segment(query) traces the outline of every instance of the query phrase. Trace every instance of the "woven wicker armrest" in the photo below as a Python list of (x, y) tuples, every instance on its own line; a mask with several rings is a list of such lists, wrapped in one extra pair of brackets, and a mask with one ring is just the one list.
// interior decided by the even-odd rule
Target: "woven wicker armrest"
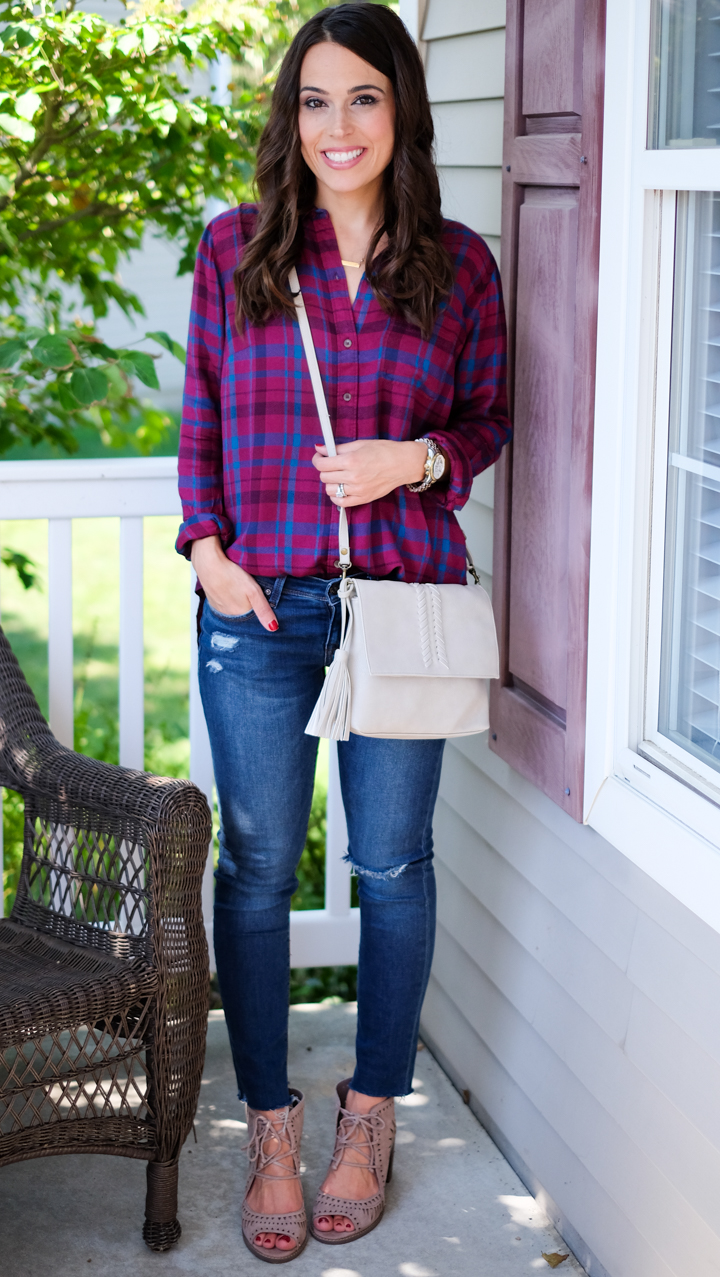
[(57, 741), (45, 719), (4, 633), (0, 626), (0, 782), (27, 795), (31, 793), (44, 796), (76, 808), (84, 806), (100, 812), (108, 811), (147, 823), (165, 824), (194, 818), (205, 803), (198, 791), (188, 783), (120, 768), (82, 756), (63, 746)]
[(148, 885), (153, 894), (172, 885), (179, 868), (192, 879), (203, 867), (211, 834), (211, 817), (204, 795), (191, 782), (160, 777), (107, 764), (79, 754), (61, 745), (52, 733), (23, 674), (8, 641), (0, 627), (0, 783), (21, 793), (31, 814), (38, 810), (52, 823), (79, 830), (91, 830), (144, 846), (158, 870), (163, 862), (168, 873), (152, 873)]

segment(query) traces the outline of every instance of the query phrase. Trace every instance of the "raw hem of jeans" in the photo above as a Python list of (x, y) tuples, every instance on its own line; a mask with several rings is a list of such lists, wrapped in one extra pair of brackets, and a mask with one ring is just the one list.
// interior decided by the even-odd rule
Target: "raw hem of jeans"
[(287, 1100), (277, 1104), (271, 1104), (255, 1105), (251, 1103), (240, 1088), (237, 1093), (238, 1099), (241, 1103), (245, 1103), (254, 1111), (272, 1111), (287, 1107), (294, 1107), (297, 1102), (297, 1098), (289, 1095)]
[(379, 1097), (378, 1096), (401, 1099), (415, 1093), (411, 1083), (408, 1090), (398, 1089), (400, 1090), (386, 1089), (368, 1090), (357, 1084), (354, 1075), (349, 1084), (349, 1088), (369, 1098)]

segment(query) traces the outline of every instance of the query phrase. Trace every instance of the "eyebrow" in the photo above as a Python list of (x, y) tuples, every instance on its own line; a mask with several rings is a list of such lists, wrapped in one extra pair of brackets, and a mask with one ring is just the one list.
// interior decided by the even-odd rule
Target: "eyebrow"
[[(354, 93), (364, 90), (370, 89), (384, 94), (385, 91), (377, 85), (369, 84), (355, 86), (347, 92)], [(298, 92), (316, 92), (327, 96), (327, 91), (315, 86), (302, 86)]]

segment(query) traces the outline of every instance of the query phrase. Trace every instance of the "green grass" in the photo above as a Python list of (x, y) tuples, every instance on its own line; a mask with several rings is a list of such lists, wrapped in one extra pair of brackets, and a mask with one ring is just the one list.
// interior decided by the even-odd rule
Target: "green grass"
[[(144, 528), (145, 688), (145, 767), (152, 772), (185, 778), (189, 773), (188, 684), (191, 647), (189, 624), (190, 578), (188, 564), (173, 550), (178, 521), (173, 517), (146, 518)], [(119, 519), (76, 519), (73, 524), (73, 581), (75, 748), (87, 755), (115, 764), (118, 760), (118, 739)], [(24, 590), (15, 572), (0, 565), (0, 609), (2, 624), (44, 714), (48, 712), (47, 659), (48, 619), (47, 582), (47, 525), (45, 521), (0, 521), (0, 546), (25, 552), (38, 566), (38, 588)], [(291, 905), (296, 909), (322, 908), (324, 898), (324, 858), (328, 755), (326, 742), (321, 742), (315, 789), (306, 845), (298, 873), (300, 885)], [(355, 998), (355, 967), (293, 971), (290, 1001), (314, 1001), (329, 996)], [(4, 864), (3, 883), (4, 913), (8, 914), (14, 899), (22, 851), (23, 814), (20, 796), (4, 790), (3, 813)]]

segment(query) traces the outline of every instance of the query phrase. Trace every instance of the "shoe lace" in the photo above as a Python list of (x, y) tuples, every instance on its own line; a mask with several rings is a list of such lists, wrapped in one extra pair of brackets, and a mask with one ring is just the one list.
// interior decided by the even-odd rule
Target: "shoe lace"
[[(373, 1172), (377, 1172), (377, 1147), (376, 1134), (385, 1128), (386, 1122), (378, 1115), (364, 1115), (341, 1108), (337, 1129), (335, 1147), (331, 1161), (332, 1168), (337, 1169), (342, 1161), (343, 1165), (359, 1167)], [(361, 1155), (364, 1160), (360, 1161), (351, 1160), (346, 1154), (350, 1150)]]
[[(283, 1178), (292, 1178), (297, 1175), (297, 1152), (293, 1127), (287, 1124), (291, 1111), (288, 1107), (279, 1123), (260, 1114), (255, 1116), (252, 1138), (240, 1148), (247, 1152), (252, 1174), (258, 1178), (274, 1179)], [(284, 1176), (268, 1175), (266, 1168), (273, 1165), (278, 1166), (286, 1173)], [(277, 1140), (278, 1148), (273, 1152), (266, 1151), (265, 1144), (271, 1140)], [(289, 1169), (285, 1162), (288, 1157), (292, 1157), (293, 1170)]]

